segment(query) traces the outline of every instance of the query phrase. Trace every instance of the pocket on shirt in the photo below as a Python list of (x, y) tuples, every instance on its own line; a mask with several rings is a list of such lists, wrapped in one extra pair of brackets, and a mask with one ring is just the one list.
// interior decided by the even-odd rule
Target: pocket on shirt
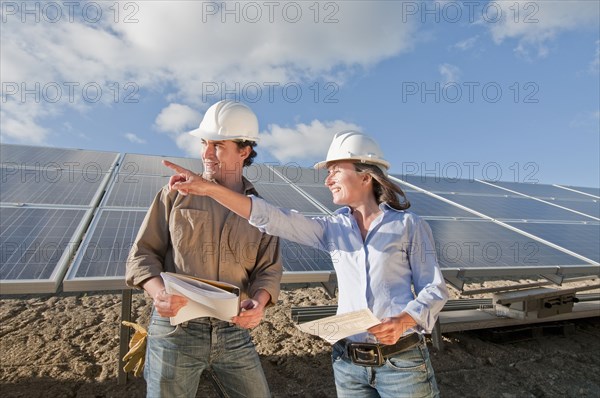
[(204, 239), (210, 238), (204, 229), (209, 219), (208, 211), (195, 209), (175, 209), (170, 220), (170, 227), (172, 244), (178, 251), (191, 251), (202, 250)]

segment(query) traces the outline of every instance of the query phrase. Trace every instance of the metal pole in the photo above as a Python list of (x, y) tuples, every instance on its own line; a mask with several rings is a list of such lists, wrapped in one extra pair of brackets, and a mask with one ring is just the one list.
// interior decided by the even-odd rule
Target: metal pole
[[(123, 385), (127, 383), (127, 373), (123, 369), (124, 363), (122, 359), (125, 356), (129, 349), (128, 345), (130, 338), (130, 328), (120, 323), (120, 346), (118, 362), (118, 384)], [(122, 290), (121, 321), (131, 321), (132, 295), (132, 290), (130, 289)]]

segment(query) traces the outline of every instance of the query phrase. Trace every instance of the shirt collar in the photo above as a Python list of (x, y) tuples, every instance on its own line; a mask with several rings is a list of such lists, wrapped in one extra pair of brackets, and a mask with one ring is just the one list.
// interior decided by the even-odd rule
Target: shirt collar
[[(403, 212), (403, 210), (399, 210), (391, 207), (387, 202), (381, 202), (383, 203), (379, 204), (379, 209), (383, 211), (384, 213), (389, 211), (402, 212)], [(351, 214), (351, 209), (347, 206), (340, 208), (335, 211), (334, 214), (338, 215), (339, 214)]]
[(251, 195), (259, 196), (259, 195), (254, 186), (246, 177), (242, 176), (243, 189), (244, 195), (248, 195), (253, 194)]

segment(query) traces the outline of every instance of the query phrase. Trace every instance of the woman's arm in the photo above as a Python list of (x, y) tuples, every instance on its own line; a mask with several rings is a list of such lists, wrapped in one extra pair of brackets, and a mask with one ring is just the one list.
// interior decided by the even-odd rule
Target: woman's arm
[(162, 160), (163, 164), (178, 173), (169, 179), (169, 189), (176, 190), (182, 195), (192, 194), (211, 197), (222, 205), (245, 219), (249, 219), (251, 213), (252, 203), (251, 199), (244, 195), (231, 190), (221, 185), (206, 180), (200, 175), (166, 160)]
[(163, 164), (178, 173), (170, 178), (169, 185), (170, 190), (176, 190), (183, 195), (192, 194), (211, 197), (225, 207), (242, 217), (249, 220), (250, 224), (271, 235), (277, 236), (321, 250), (328, 251), (329, 245), (324, 241), (325, 227), (322, 220), (320, 221), (316, 218), (310, 218), (291, 210), (281, 209), (259, 198), (252, 198), (233, 191), (228, 188), (204, 179), (200, 175), (163, 159)]

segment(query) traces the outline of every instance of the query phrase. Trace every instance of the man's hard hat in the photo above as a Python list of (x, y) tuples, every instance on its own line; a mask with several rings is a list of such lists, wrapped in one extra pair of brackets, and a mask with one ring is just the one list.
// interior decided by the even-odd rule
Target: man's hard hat
[(318, 169), (326, 167), (326, 163), (342, 160), (348, 160), (377, 165), (385, 174), (390, 165), (390, 163), (384, 159), (383, 153), (378, 144), (370, 137), (360, 132), (350, 130), (337, 133), (333, 138), (327, 154), (326, 160), (317, 163), (313, 166)]
[(258, 141), (258, 134), (259, 130), (257, 117), (251, 109), (245, 105), (231, 100), (222, 100), (212, 105), (206, 112), (198, 128), (190, 132), (190, 134), (207, 140), (219, 141), (222, 140), (239, 140)]

